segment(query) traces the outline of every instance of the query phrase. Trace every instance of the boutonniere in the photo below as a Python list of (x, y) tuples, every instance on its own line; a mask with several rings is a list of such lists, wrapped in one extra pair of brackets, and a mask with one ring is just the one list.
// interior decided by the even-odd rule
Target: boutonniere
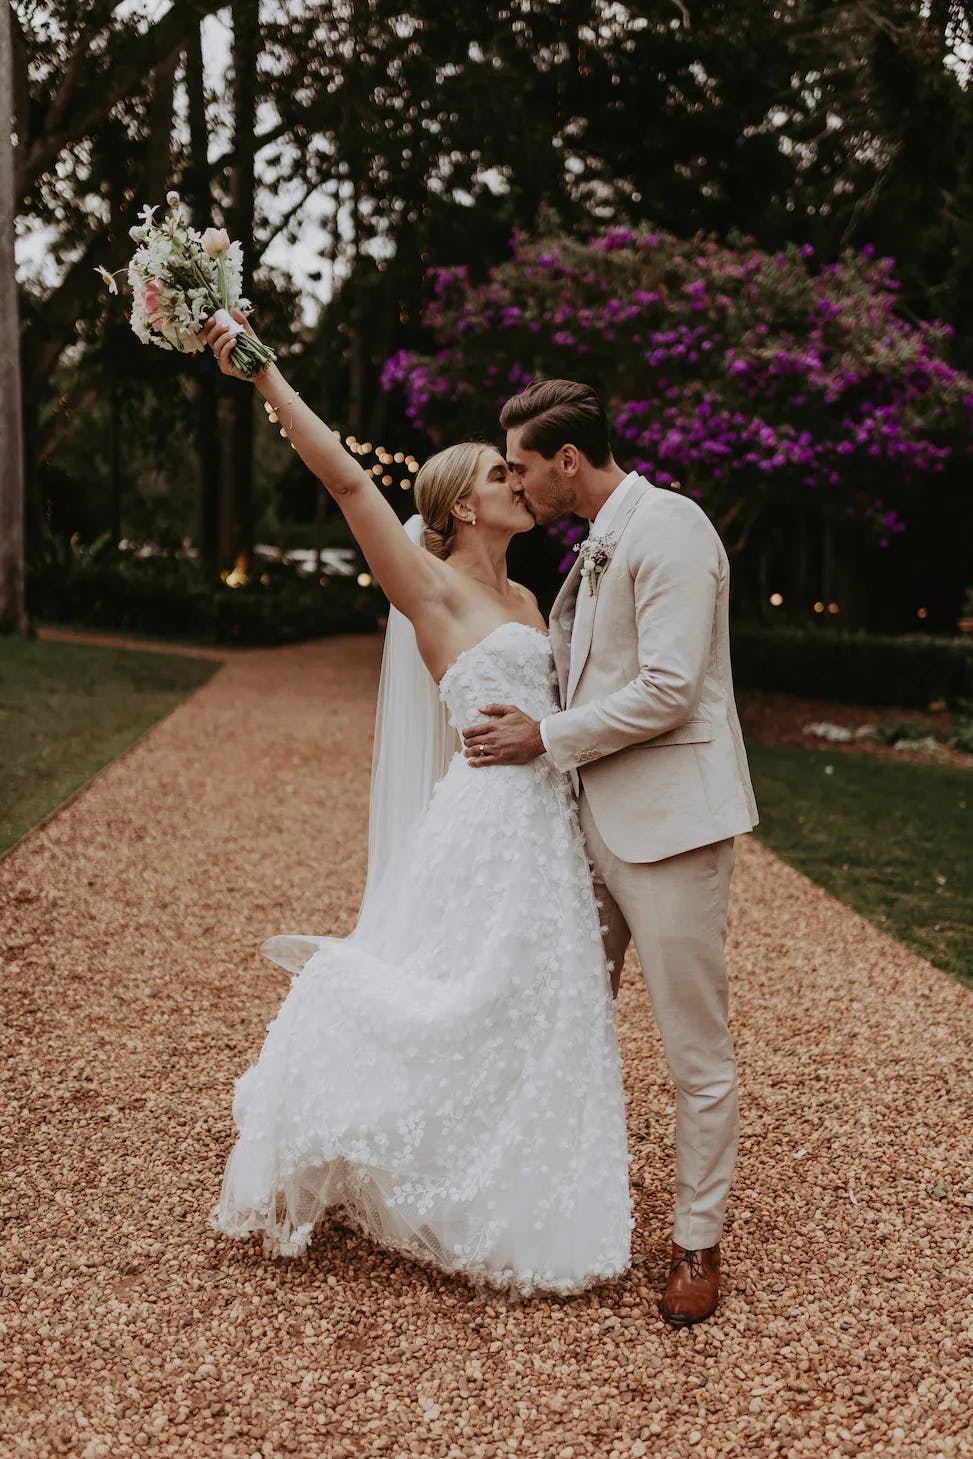
[(612, 560), (616, 544), (616, 537), (611, 533), (596, 537), (590, 537), (584, 541), (580, 549), (581, 571), (587, 582), (590, 595), (595, 596), (600, 578)]

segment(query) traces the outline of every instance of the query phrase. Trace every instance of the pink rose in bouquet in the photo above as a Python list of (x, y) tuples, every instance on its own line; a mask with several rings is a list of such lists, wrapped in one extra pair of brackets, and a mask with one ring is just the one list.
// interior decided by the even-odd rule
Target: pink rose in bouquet
[(160, 289), (157, 279), (151, 278), (145, 281), (142, 291), (142, 306), (148, 319), (151, 323), (159, 314), (160, 308)]

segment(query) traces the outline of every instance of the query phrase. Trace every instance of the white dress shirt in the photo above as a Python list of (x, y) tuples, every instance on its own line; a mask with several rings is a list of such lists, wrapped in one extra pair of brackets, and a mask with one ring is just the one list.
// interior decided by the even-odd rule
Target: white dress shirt
[[(639, 479), (639, 473), (632, 471), (622, 479), (602, 505), (591, 523), (589, 537), (593, 538), (605, 534), (619, 513), (630, 490)], [(545, 720), (541, 720), (539, 726), (540, 735), (546, 751), (549, 748), (545, 732)], [(572, 629), (571, 653), (574, 651), (575, 633)]]

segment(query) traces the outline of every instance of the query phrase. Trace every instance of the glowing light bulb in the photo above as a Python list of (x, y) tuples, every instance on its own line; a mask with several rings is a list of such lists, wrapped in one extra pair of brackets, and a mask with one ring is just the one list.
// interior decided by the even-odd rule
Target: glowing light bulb
[(828, 613), (833, 615), (839, 613), (839, 606), (836, 602), (832, 602), (828, 604)]
[(920, 607), (917, 611), (917, 617), (922, 620), (926, 619), (928, 616), (928, 609), (925, 607)]
[(813, 606), (814, 613), (822, 613), (824, 610), (824, 603), (820, 601), (816, 601)]
[(769, 601), (772, 606), (777, 607), (783, 605), (783, 596), (778, 592), (771, 594)]
[(364, 588), (370, 586), (372, 582), (371, 574), (364, 572), (357, 575), (357, 582), (358, 586)]

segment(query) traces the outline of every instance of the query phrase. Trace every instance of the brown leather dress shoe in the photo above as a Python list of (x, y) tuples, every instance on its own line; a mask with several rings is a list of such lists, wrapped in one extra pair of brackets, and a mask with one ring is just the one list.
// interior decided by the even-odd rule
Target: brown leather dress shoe
[(665, 1292), (658, 1302), (658, 1310), (665, 1321), (674, 1327), (684, 1327), (703, 1320), (715, 1312), (719, 1299), (720, 1253), (719, 1243), (709, 1248), (694, 1250), (684, 1248), (673, 1242), (669, 1277)]

